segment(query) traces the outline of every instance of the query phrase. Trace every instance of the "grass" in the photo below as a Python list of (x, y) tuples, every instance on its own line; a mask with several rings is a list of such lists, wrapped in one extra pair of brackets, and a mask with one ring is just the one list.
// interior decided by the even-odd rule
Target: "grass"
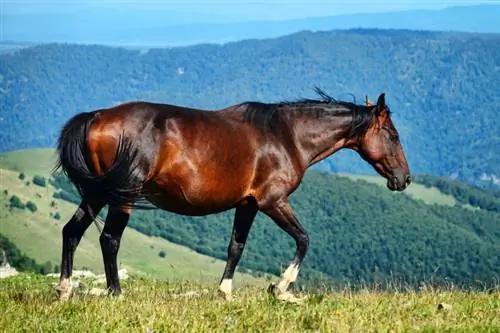
[[(460, 204), (453, 196), (442, 193), (440, 190), (434, 187), (428, 188), (421, 184), (413, 182), (405, 191), (401, 193), (401, 194), (410, 196), (415, 199), (420, 200), (427, 204), (436, 204), (449, 206), (460, 205)], [(355, 175), (353, 174), (339, 174), (339, 176), (346, 177), (352, 180), (363, 181), (381, 186), (386, 187), (386, 179), (380, 176)], [(467, 205), (470, 209), (472, 206)]]
[[(32, 184), (26, 185), (26, 181), (32, 179), (33, 175), (27, 173), (24, 180), (19, 179), (18, 172), (0, 169), (0, 232), (16, 245), (24, 254), (40, 263), (48, 261), (59, 265), (61, 252), (61, 233), (64, 225), (76, 210), (76, 205), (52, 197), (55, 190), (52, 186), (42, 187)], [(206, 281), (217, 282), (223, 271), (225, 262), (198, 253), (186, 247), (175, 244), (158, 237), (150, 237), (140, 233), (131, 228), (127, 228), (124, 233), (120, 250), (118, 257), (121, 263), (121, 268), (126, 268), (131, 271), (165, 279), (175, 279), (186, 276), (195, 279)], [(75, 254), (75, 266), (80, 267), (86, 267), (97, 273), (103, 273), (102, 256), (98, 239), (99, 235), (97, 228), (92, 224), (84, 236)], [(29, 200), (35, 203), (37, 207), (37, 211), (33, 213), (27, 209), (7, 208), (11, 195), (17, 195), (24, 204)], [(240, 277), (239, 281), (246, 283), (262, 283), (265, 279), (255, 278), (247, 274), (238, 273)], [(61, 217), (59, 221), (50, 216), (59, 211)], [(166, 257), (162, 258), (158, 255), (161, 250), (166, 251)], [(51, 207), (51, 201), (55, 201), (57, 206)], [(8, 194), (4, 194), (4, 189), (8, 189)]]
[(2, 169), (41, 175), (41, 176), (45, 176), (49, 175), (56, 162), (56, 151), (52, 148), (39, 148), (37, 149), (23, 149), (4, 153), (0, 153), (0, 168)]
[[(217, 297), (212, 286), (184, 281), (171, 283), (147, 278), (133, 278), (123, 281), (124, 298), (120, 300), (102, 297), (93, 297), (80, 295), (65, 303), (58, 302), (51, 285), (52, 280), (45, 277), (21, 275), (0, 281), (0, 326), (6, 332), (193, 332), (393, 332), (500, 332), (500, 294), (498, 290), (491, 292), (466, 292), (452, 289), (444, 290), (435, 290), (431, 288), (418, 292), (404, 290), (385, 292), (374, 289), (366, 289), (355, 292), (334, 292), (310, 294), (303, 305), (281, 303), (268, 296), (262, 288), (246, 287), (235, 290), (236, 299), (229, 303)], [(209, 292), (196, 298), (175, 298), (174, 296), (189, 290), (199, 290), (209, 287)], [(443, 302), (453, 307), (447, 310), (439, 310), (437, 305)]]

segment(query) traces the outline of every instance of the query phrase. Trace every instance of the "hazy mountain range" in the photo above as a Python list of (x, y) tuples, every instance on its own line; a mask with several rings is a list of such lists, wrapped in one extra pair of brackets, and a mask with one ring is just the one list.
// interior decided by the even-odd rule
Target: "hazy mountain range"
[(282, 20), (242, 21), (205, 14), (188, 14), (165, 10), (144, 9), (140, 10), (125, 7), (121, 9), (97, 8), (71, 12), (60, 11), (56, 12), (17, 12), (7, 13), (2, 16), (3, 26), (2, 40), (22, 42), (67, 42), (130, 45), (181, 45), (212, 42), (226, 42), (252, 38), (271, 38), (303, 30), (315, 31), (320, 30), (364, 28), (398, 29), (481, 32), (500, 32), (500, 5), (485, 5), (457, 6), (439, 10), (412, 10), (393, 12), (342, 15)]

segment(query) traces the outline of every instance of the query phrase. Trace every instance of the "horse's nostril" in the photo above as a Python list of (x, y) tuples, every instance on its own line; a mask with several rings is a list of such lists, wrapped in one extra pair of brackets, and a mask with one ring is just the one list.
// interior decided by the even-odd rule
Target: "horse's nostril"
[(412, 180), (410, 175), (408, 175), (406, 180), (406, 184), (409, 185), (411, 184)]

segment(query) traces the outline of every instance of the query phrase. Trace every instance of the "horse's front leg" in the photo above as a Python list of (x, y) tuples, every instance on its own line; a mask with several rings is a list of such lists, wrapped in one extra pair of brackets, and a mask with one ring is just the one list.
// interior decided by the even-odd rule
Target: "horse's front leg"
[(222, 293), (226, 300), (231, 300), (232, 296), (232, 281), (235, 269), (240, 259), (244, 249), (249, 232), (258, 210), (255, 201), (249, 201), (246, 205), (238, 206), (235, 213), (233, 228), (230, 242), (228, 248), (228, 258), (221, 281), (220, 280), (219, 291)]
[(269, 287), (269, 291), (275, 295), (279, 299), (295, 302), (293, 301), (300, 301), (287, 291), (290, 284), (296, 281), (303, 260), (307, 252), (309, 245), (309, 237), (307, 233), (296, 218), (290, 205), (287, 198), (283, 198), (261, 210), (267, 215), (282, 229), (295, 239), (296, 245), (296, 251), (294, 259), (282, 275), (281, 279), (277, 284), (273, 284)]

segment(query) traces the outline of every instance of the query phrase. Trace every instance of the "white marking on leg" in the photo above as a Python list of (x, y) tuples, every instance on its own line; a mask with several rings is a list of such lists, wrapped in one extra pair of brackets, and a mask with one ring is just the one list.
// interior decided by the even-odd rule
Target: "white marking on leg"
[(283, 275), (285, 279), (289, 280), (291, 282), (295, 282), (297, 278), (299, 271), (299, 266), (296, 264), (291, 264), (284, 273)]
[(224, 278), (220, 284), (219, 289), (219, 290), (224, 293), (224, 294), (227, 300), (231, 298), (232, 288), (232, 279), (229, 279), (225, 278), (225, 280)]
[(72, 289), (70, 278), (63, 278), (65, 279), (61, 279), (56, 289), (59, 293), (59, 298), (64, 301), (69, 299), (71, 295)]
[(290, 283), (295, 282), (297, 278), (299, 271), (300, 270), (298, 265), (294, 263), (287, 268), (283, 274), (281, 279), (277, 286), (278, 290), (283, 293), (284, 292), (288, 289)]

